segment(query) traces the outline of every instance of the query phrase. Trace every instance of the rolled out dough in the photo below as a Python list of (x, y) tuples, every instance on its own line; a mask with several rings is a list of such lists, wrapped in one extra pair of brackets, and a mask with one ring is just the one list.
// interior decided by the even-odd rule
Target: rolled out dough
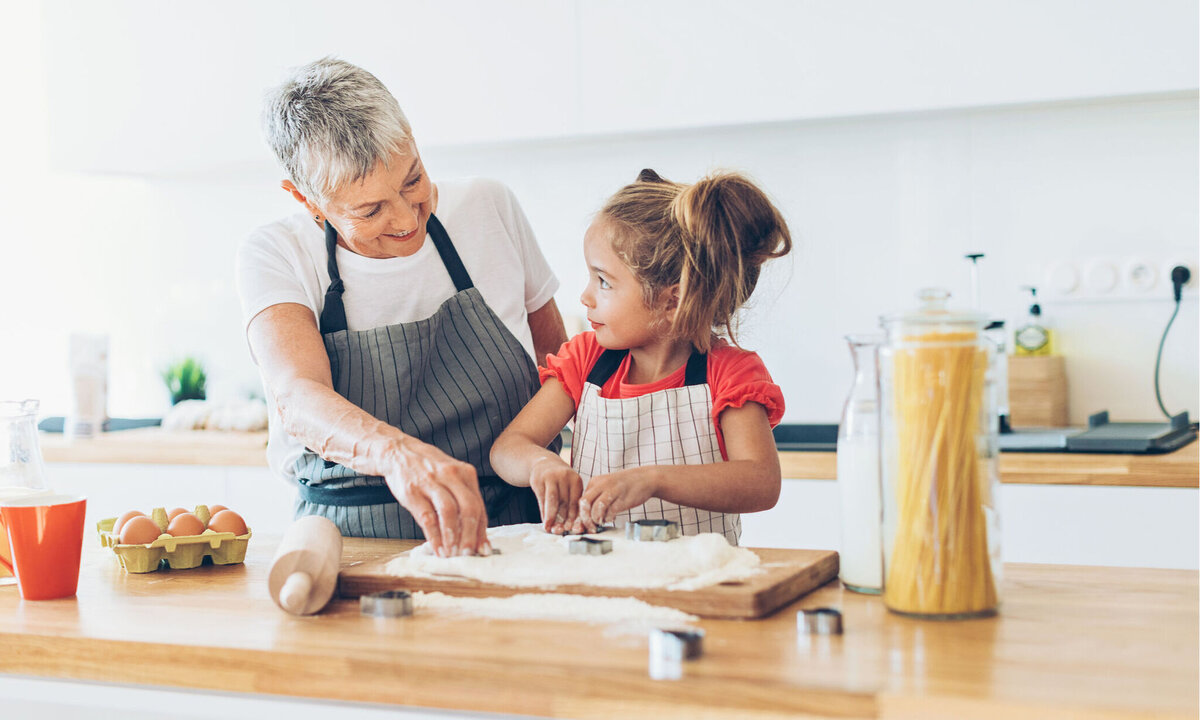
[(388, 574), (405, 577), (460, 577), (485, 583), (509, 586), (546, 588), (561, 585), (584, 585), (627, 588), (664, 588), (672, 590), (691, 590), (722, 582), (743, 580), (759, 571), (759, 557), (748, 549), (731, 547), (722, 535), (714, 533), (684, 536), (665, 542), (640, 542), (626, 539), (620, 529), (592, 536), (613, 541), (613, 552), (602, 555), (573, 555), (569, 553), (569, 538), (546, 533), (537, 523), (490, 528), (488, 532), (489, 541), (502, 554), (485, 557), (437, 558), (426, 543), (391, 560), (386, 567)]

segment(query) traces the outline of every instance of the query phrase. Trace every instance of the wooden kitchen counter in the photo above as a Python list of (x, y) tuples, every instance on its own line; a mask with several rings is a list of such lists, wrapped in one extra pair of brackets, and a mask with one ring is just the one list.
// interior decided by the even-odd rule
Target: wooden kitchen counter
[[(1173, 453), (1154, 455), (1002, 452), (998, 458), (1002, 483), (1010, 484), (1085, 485), (1200, 488), (1200, 443), (1194, 441)], [(836, 452), (780, 452), (782, 473), (784, 478), (836, 479)]]
[[(266, 432), (248, 433), (209, 431), (166, 432), (157, 427), (105, 433), (95, 439), (67, 442), (62, 435), (42, 433), (39, 439), (46, 462), (65, 463), (135, 463), (199, 465), (265, 466)], [(1200, 443), (1193, 442), (1178, 451), (1163, 455), (1126, 455), (1063, 453), (1002, 453), (999, 460), (1002, 481), (1006, 483), (1030, 484), (1085, 485), (1200, 488)], [(780, 452), (783, 478), (808, 479), (836, 479), (836, 452)]]
[[(705, 621), (705, 656), (686, 665), (682, 681), (653, 681), (648, 675), (645, 633), (580, 623), (543, 623), (429, 615), (392, 620), (363, 619), (354, 601), (339, 601), (322, 615), (302, 618), (285, 615), (267, 598), (265, 574), (275, 543), (253, 537), (246, 564), (139, 575), (123, 574), (111, 552), (94, 546), (89, 535), (77, 599), (22, 603), (13, 587), (0, 587), (0, 672), (32, 676), (557, 717), (604, 718), (639, 715), (668, 718), (738, 717), (967, 718), (1052, 717), (1196, 717), (1198, 710), (1198, 579), (1194, 571), (1008, 565), (1004, 582), (1004, 605), (998, 618), (951, 623), (910, 620), (888, 613), (877, 598), (848, 593), (834, 582), (762, 621)], [(845, 619), (845, 635), (803, 643), (796, 633), (795, 610), (820, 606), (840, 607)], [(396, 553), (404, 541), (346, 540), (345, 563)]]

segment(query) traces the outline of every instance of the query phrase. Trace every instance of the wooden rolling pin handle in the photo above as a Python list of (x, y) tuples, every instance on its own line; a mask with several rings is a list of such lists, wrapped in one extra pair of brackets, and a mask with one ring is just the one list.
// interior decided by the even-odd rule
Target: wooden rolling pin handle
[(326, 518), (318, 516), (306, 516), (295, 521), (284, 534), (268, 573), (268, 592), (279, 607), (292, 614), (307, 615), (319, 612), (330, 600), (336, 590), (342, 551), (342, 537), (336, 525)]
[(302, 571), (297, 571), (289, 574), (280, 591), (279, 603), (283, 609), (293, 614), (302, 614), (309, 597), (313, 584), (312, 576)]

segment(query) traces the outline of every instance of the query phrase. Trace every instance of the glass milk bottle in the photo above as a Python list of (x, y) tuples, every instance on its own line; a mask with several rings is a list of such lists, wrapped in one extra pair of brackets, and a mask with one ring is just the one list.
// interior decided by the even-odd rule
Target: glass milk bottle
[(936, 288), (920, 292), (921, 306), (916, 311), (883, 317), (886, 338), (879, 352), (882, 489), (883, 493), (884, 603), (892, 612), (942, 620), (994, 615), (998, 607), (1001, 575), (996, 454), (997, 417), (994, 394), (994, 345), (984, 334), (985, 314), (948, 310), (948, 292)]
[[(19, 401), (0, 401), (0, 503), (11, 500), (45, 492), (45, 470), (38, 440), (36, 420), (39, 403), (36, 399)], [(0, 523), (0, 556), (11, 564), (11, 554), (5, 529)], [(15, 584), (16, 580), (4, 566), (0, 563), (0, 585)]]
[(882, 586), (882, 566), (878, 407), (877, 402), (877, 351), (883, 336), (875, 335), (847, 335), (855, 369), (854, 381), (845, 405), (838, 431), (837, 448), (837, 476), (841, 506), (841, 540), (839, 577), (846, 588), (856, 592), (878, 594)]

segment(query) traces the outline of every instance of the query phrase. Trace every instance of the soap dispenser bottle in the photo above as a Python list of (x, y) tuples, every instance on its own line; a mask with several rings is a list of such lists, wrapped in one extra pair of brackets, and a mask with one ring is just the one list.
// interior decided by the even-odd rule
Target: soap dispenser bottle
[(1019, 322), (1014, 334), (1014, 351), (1016, 355), (1023, 355), (1044, 356), (1052, 354), (1052, 332), (1037, 300), (1037, 288), (1027, 286), (1025, 289), (1031, 292), (1032, 302), (1026, 318)]

